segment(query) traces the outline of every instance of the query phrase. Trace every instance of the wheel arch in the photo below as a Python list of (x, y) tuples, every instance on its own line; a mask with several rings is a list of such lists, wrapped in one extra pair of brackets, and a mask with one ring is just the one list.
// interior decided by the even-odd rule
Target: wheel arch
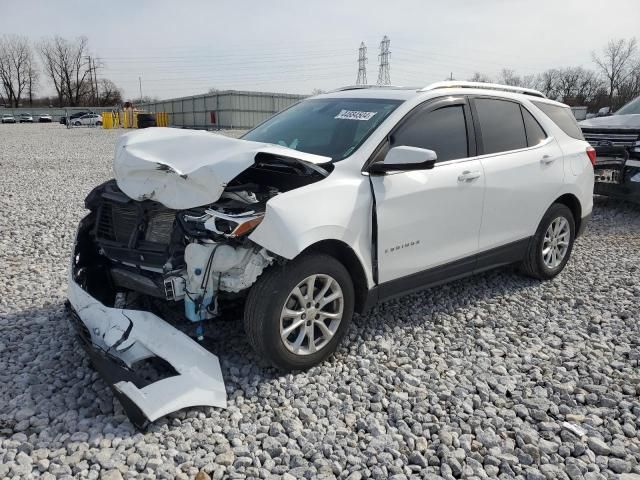
[(341, 262), (347, 269), (352, 279), (355, 293), (354, 306), (356, 312), (361, 313), (366, 309), (367, 299), (369, 292), (365, 270), (360, 260), (352, 248), (343, 241), (331, 239), (325, 239), (317, 242), (305, 248), (301, 254), (314, 252), (327, 254)]
[(573, 215), (575, 224), (575, 228), (576, 236), (581, 232), (582, 214), (582, 207), (578, 198), (574, 194), (570, 193), (565, 193), (556, 199), (553, 203), (557, 203), (562, 204), (568, 207), (571, 211)]

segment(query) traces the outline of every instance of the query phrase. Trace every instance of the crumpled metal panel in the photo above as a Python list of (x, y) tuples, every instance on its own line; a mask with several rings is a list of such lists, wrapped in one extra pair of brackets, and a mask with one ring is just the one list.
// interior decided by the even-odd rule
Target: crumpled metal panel
[(172, 366), (178, 375), (156, 381), (140, 389), (131, 381), (119, 381), (111, 386), (133, 403), (149, 421), (153, 421), (169, 413), (186, 407), (207, 406), (227, 408), (226, 393), (218, 358), (193, 340), (157, 316), (147, 311), (112, 308), (105, 306), (81, 288), (74, 280), (70, 277), (68, 298), (75, 312), (87, 329), (91, 337), (92, 348), (103, 356), (114, 358), (131, 368), (139, 361), (155, 356), (163, 359)]
[(317, 164), (329, 162), (330, 158), (297, 151), (286, 147), (232, 138), (204, 131), (164, 128), (148, 128), (143, 130), (123, 135), (117, 144), (114, 162), (114, 173), (119, 188), (128, 196), (136, 200), (154, 200), (171, 209), (185, 209), (210, 204), (218, 200), (228, 182), (252, 165), (258, 153), (273, 154)]

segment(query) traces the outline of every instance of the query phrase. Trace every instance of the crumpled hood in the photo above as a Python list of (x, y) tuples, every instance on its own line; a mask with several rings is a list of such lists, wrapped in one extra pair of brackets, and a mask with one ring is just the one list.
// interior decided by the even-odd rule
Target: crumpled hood
[(587, 128), (618, 129), (640, 129), (640, 114), (632, 114), (628, 115), (614, 115), (602, 117), (597, 117), (579, 122), (580, 127)]
[(186, 209), (209, 204), (218, 200), (228, 182), (255, 163), (257, 153), (272, 154), (316, 164), (328, 163), (331, 158), (301, 152), (281, 146), (231, 138), (204, 131), (168, 128), (149, 128), (123, 135), (117, 143), (114, 162), (114, 175), (119, 188), (128, 196), (136, 200), (154, 200), (171, 209)]

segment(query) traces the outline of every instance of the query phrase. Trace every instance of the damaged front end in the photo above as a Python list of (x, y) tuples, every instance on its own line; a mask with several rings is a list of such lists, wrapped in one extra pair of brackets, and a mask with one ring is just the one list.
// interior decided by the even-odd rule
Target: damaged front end
[[(250, 148), (251, 164), (238, 173), (236, 165), (224, 174), (203, 164), (196, 166), (209, 182), (217, 177), (221, 183), (212, 187), (213, 193), (205, 191), (197, 172), (180, 170), (180, 164), (144, 156), (154, 149), (139, 149), (135, 154), (116, 152), (116, 178), (97, 187), (86, 197), (85, 206), (90, 212), (79, 225), (71, 266), (68, 297), (74, 326), (95, 367), (108, 382), (134, 424), (140, 427), (173, 411), (192, 406), (226, 407), (226, 394), (218, 358), (194, 339), (203, 340), (206, 325), (217, 318), (224, 306), (240, 302), (264, 270), (281, 259), (249, 239), (249, 235), (264, 219), (267, 200), (282, 192), (321, 180), (328, 172), (317, 166), (298, 162), (272, 151), (256, 151), (254, 142), (232, 141), (237, 161), (244, 145)], [(137, 368), (153, 357), (165, 363), (172, 375), (150, 383), (136, 373)], [(126, 141), (117, 146), (120, 151), (129, 147)], [(192, 205), (208, 199), (206, 205)], [(197, 192), (189, 202), (189, 193)]]

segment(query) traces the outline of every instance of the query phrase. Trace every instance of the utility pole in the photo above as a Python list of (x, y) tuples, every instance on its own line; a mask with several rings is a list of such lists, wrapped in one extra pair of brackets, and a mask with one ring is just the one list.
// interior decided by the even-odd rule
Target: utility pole
[(142, 103), (142, 89), (141, 76), (139, 76), (139, 85), (140, 99), (140, 103)]
[(99, 92), (97, 75), (97, 71), (95, 63), (95, 58), (93, 61), (93, 67), (95, 86), (95, 94), (96, 106), (99, 102)]
[(454, 73), (450, 72), (450, 79), (452, 82), (453, 78), (453, 74)]
[(367, 58), (366, 56), (367, 48), (364, 42), (362, 42), (359, 48), (358, 65), (358, 71), (356, 85), (366, 85), (367, 83), (366, 64)]
[(88, 64), (89, 75), (89, 79), (91, 87), (91, 96), (95, 106), (95, 91), (94, 87), (93, 74), (92, 61), (91, 56), (87, 56)]
[(378, 85), (391, 85), (390, 76), (390, 70), (389, 59), (390, 53), (389, 49), (390, 45), (390, 39), (385, 35), (382, 40), (380, 44), (379, 65), (379, 70), (377, 82)]

